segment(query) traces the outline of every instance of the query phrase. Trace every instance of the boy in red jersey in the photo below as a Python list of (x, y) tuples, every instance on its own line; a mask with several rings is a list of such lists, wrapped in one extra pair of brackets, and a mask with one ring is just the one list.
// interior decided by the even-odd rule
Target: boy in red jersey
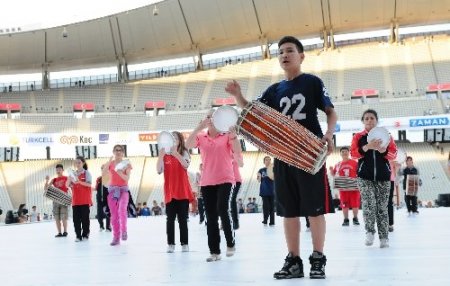
[[(344, 219), (342, 226), (349, 226), (349, 218), (348, 213), (351, 208), (353, 212), (353, 225), (360, 225), (358, 218), (358, 212), (360, 205), (360, 194), (358, 189), (340, 189), (340, 199), (341, 207), (343, 211)], [(330, 173), (334, 176), (347, 177), (357, 179), (357, 161), (353, 160), (349, 158), (349, 147), (342, 147), (340, 150), (342, 161), (338, 162), (334, 167), (330, 167)]]
[[(67, 230), (68, 207), (60, 204), (56, 202), (53, 202), (53, 215), (55, 220), (58, 233), (54, 237), (65, 237), (68, 235)], [(57, 176), (50, 181), (48, 174), (45, 178), (45, 185), (44, 187), (46, 191), (49, 186), (53, 186), (57, 188), (66, 193), (69, 191), (66, 185), (67, 177), (63, 175), (64, 169), (62, 164), (56, 164), (56, 172)], [(62, 233), (61, 223), (64, 231)]]

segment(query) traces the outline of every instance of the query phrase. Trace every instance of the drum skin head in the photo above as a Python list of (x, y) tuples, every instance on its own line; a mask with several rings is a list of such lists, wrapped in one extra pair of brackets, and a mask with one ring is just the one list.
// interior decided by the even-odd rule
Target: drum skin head
[(170, 151), (174, 144), (175, 140), (171, 132), (166, 131), (162, 131), (158, 136), (158, 142), (157, 140), (158, 148), (159, 149), (160, 149), (164, 148), (166, 153), (170, 153)]
[(224, 105), (222, 106), (221, 106), (213, 113), (212, 118), (212, 122), (217, 131), (222, 132), (228, 132), (230, 128), (231, 127), (236, 125), (238, 121), (239, 116), (238, 113), (235, 108), (232, 107), (228, 105)]

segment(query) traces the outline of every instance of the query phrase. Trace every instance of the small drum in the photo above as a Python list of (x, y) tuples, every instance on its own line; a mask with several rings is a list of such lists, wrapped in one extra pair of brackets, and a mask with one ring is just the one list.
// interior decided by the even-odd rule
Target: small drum
[(368, 134), (367, 139), (367, 141), (378, 140), (378, 139), (382, 141), (381, 146), (382, 147), (387, 147), (390, 141), (390, 136), (389, 132), (386, 128), (382, 127), (373, 127)]
[(157, 145), (158, 143), (158, 151), (163, 148), (165, 148), (164, 149), (166, 153), (170, 153), (170, 151), (173, 146), (175, 141), (174, 137), (172, 133), (167, 131), (162, 131), (158, 136)]
[(76, 173), (77, 172), (71, 169), (68, 169), (68, 177), (70, 177), (71, 181), (74, 182), (78, 181), (78, 177)]
[(124, 159), (126, 160), (123, 160), (115, 166), (115, 171), (117, 172), (119, 170), (124, 170), (129, 164), (130, 166), (130, 161), (128, 159)]
[(246, 139), (266, 153), (286, 163), (303, 170), (311, 174), (317, 173), (322, 167), (325, 162), (327, 153), (327, 145), (321, 142), (321, 140), (310, 131), (294, 120), (286, 116), (258, 101), (254, 101), (246, 106), (243, 110), (238, 121), (238, 130)]
[(349, 190), (351, 191), (358, 190), (358, 187), (356, 178), (346, 177), (341, 176), (338, 176), (334, 177), (334, 188), (338, 189), (341, 191)]
[(407, 155), (406, 153), (403, 149), (399, 148), (397, 150), (397, 155), (394, 161), (398, 163), (399, 164), (403, 164), (406, 160)]
[(212, 115), (212, 122), (214, 126), (217, 131), (225, 133), (225, 132), (229, 132), (230, 127), (235, 126), (237, 122), (239, 117), (238, 113), (234, 107), (228, 105), (224, 105), (218, 108)]
[(413, 196), (417, 196), (417, 195), (419, 188), (420, 181), (419, 179), (419, 175), (407, 175), (406, 194), (409, 195)]
[(57, 203), (62, 204), (60, 205), (70, 206), (72, 202), (72, 199), (70, 195), (53, 186), (49, 186), (45, 192), (44, 191), (44, 196), (52, 200)]

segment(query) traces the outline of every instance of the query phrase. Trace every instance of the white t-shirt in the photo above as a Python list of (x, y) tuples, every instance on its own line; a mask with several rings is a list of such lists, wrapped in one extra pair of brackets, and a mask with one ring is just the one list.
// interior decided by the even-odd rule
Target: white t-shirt
[(30, 216), (30, 222), (37, 222), (38, 220), (38, 215), (39, 213), (35, 211), (31, 211)]

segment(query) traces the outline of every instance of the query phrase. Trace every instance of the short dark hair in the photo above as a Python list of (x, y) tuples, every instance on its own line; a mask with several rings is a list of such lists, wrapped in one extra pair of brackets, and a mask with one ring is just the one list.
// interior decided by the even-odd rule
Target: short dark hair
[(341, 151), (345, 150), (349, 151), (349, 148), (345, 146), (340, 148), (340, 152), (343, 152)]
[(410, 160), (414, 160), (413, 159), (411, 156), (407, 156), (406, 161)]
[(371, 115), (372, 113), (378, 122), (378, 115), (376, 111), (372, 109), (368, 109), (364, 111), (362, 117), (361, 116), (361, 121), (364, 121), (364, 116), (369, 113), (370, 113)]
[(299, 53), (303, 53), (304, 52), (304, 48), (301, 42), (296, 38), (292, 36), (284, 36), (278, 43), (278, 47), (286, 43), (290, 43), (295, 44)]
[(57, 164), (55, 168), (59, 168), (64, 169), (63, 165), (61, 164)]

